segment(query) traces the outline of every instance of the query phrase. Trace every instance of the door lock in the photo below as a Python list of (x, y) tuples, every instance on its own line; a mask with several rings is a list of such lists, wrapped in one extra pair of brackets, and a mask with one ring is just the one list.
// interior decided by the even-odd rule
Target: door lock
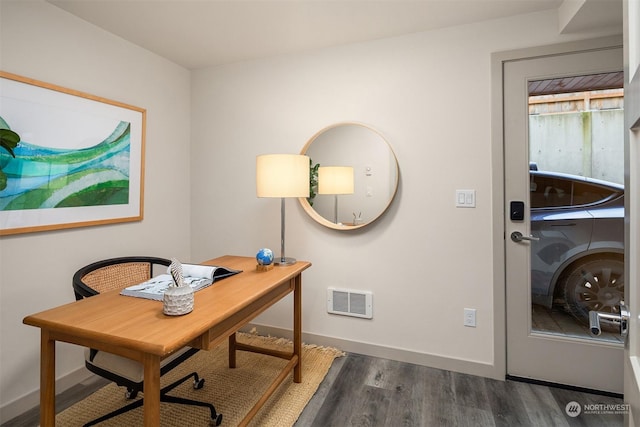
[(525, 206), (524, 202), (520, 201), (511, 201), (510, 204), (510, 219), (513, 221), (522, 221), (524, 220), (525, 212)]
[(628, 335), (628, 326), (630, 315), (628, 308), (624, 303), (624, 301), (620, 301), (619, 305), (620, 309), (620, 313), (618, 314), (594, 311), (590, 311), (589, 314), (590, 333), (594, 336), (599, 336), (602, 332), (600, 324), (601, 320), (603, 320), (608, 324), (615, 326), (619, 326), (620, 334), (623, 339)]
[(541, 238), (530, 235), (532, 236), (524, 236), (521, 232), (517, 231), (515, 231), (511, 233), (511, 240), (515, 242), (528, 241), (536, 241), (541, 240), (539, 239)]

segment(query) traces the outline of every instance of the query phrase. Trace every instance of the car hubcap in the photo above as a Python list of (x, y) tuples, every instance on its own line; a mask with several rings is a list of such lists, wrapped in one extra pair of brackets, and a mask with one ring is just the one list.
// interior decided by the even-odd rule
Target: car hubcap
[(623, 279), (621, 274), (616, 272), (611, 268), (603, 268), (597, 272), (592, 272), (582, 271), (583, 284), (576, 287), (576, 300), (584, 306), (587, 311), (596, 311), (614, 313), (619, 311), (619, 303), (623, 299), (624, 285)]

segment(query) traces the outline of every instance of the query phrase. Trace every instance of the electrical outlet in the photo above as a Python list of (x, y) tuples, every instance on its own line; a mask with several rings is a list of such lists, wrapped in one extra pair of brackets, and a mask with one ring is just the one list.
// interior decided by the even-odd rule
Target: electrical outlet
[(464, 326), (472, 327), (476, 327), (476, 309), (466, 308), (464, 310), (464, 323), (463, 321)]

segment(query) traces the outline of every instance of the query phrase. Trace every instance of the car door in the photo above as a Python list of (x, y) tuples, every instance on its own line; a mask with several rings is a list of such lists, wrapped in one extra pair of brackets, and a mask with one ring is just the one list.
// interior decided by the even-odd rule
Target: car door
[(570, 203), (563, 201), (570, 199), (571, 185), (570, 181), (551, 176), (534, 173), (530, 173), (530, 194), (531, 234), (537, 237), (536, 241), (531, 241), (531, 280), (532, 300), (533, 304), (540, 304), (550, 308), (553, 303), (554, 284), (557, 279), (556, 274), (573, 256), (587, 249), (591, 236), (593, 219), (586, 210), (573, 208)]

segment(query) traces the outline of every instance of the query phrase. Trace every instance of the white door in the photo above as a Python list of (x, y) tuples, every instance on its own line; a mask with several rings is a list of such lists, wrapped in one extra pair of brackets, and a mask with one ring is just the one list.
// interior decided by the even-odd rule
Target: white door
[(628, 219), (626, 229), (628, 246), (626, 262), (629, 280), (625, 294), (630, 311), (630, 330), (629, 337), (625, 346), (624, 383), (624, 398), (630, 409), (626, 422), (629, 427), (640, 425), (640, 325), (638, 321), (640, 310), (640, 290), (638, 284), (640, 280), (640, 199), (639, 195), (640, 183), (640, 3), (636, 1), (629, 1), (624, 3), (625, 35), (625, 67), (627, 84), (625, 90), (627, 94), (625, 102), (625, 145), (628, 162), (625, 168), (627, 177), (627, 187), (631, 189), (627, 202)]
[[(615, 302), (623, 298), (620, 282), (624, 280), (622, 255), (611, 254), (606, 261), (580, 265), (576, 259), (579, 247), (587, 248), (588, 242), (569, 242), (576, 236), (585, 237), (576, 231), (584, 223), (576, 219), (576, 215), (591, 216), (578, 208), (569, 210), (569, 214), (555, 213), (553, 228), (540, 230), (537, 216), (532, 230), (531, 213), (532, 191), (537, 191), (543, 197), (551, 197), (561, 189), (534, 180), (530, 173), (529, 120), (529, 83), (555, 78), (590, 75), (621, 71), (623, 67), (623, 50), (619, 48), (603, 49), (545, 56), (522, 60), (507, 61), (504, 65), (504, 133), (505, 155), (505, 229), (507, 325), (507, 374), (511, 377), (542, 381), (621, 394), (623, 390), (623, 339), (605, 340), (584, 335), (558, 333), (537, 327), (536, 318), (543, 306), (531, 303), (543, 292), (536, 288), (542, 274), (550, 284), (555, 282), (553, 269), (564, 264), (574, 266), (580, 282), (580, 271), (588, 270), (593, 284), (607, 282), (610, 290), (606, 295)], [(587, 299), (584, 281), (572, 292), (563, 293), (563, 296)], [(550, 163), (565, 154), (565, 147), (554, 147), (552, 156), (546, 153)], [(552, 293), (547, 302), (555, 299)], [(527, 240), (532, 235), (536, 241)]]

